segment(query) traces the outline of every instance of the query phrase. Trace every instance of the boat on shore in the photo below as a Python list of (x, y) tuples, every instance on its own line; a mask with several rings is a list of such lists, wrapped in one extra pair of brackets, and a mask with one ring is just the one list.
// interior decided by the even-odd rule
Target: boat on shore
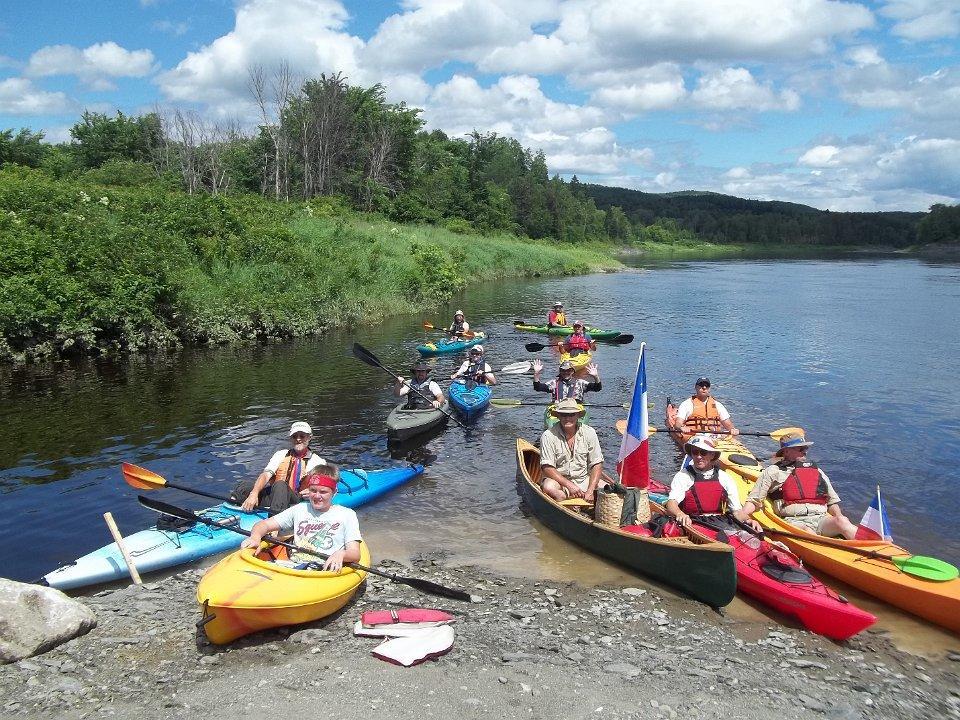
[[(668, 538), (647, 537), (597, 523), (592, 516), (579, 511), (574, 504), (555, 501), (541, 491), (539, 484), (541, 473), (539, 450), (521, 437), (516, 443), (518, 478), (522, 496), (536, 518), (554, 532), (590, 551), (673, 588), (712, 607), (726, 606), (736, 593), (736, 577), (734, 555), (730, 545), (710, 540), (698, 534), (692, 537)], [(663, 512), (659, 505), (651, 504), (652, 512)]]

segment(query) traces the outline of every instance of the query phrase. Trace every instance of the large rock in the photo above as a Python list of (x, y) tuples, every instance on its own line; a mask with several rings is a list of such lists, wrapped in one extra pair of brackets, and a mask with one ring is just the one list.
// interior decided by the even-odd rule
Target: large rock
[(96, 625), (96, 617), (88, 607), (53, 588), (27, 584), (0, 578), (0, 662), (8, 663), (45, 652), (75, 637), (85, 634)]

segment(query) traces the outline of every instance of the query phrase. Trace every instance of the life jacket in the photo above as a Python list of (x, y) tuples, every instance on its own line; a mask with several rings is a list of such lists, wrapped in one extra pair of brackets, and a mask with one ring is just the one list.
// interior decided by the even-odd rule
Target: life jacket
[[(421, 385), (411, 378), (408, 382), (411, 388), (407, 395), (406, 409), (427, 409), (432, 408), (432, 402), (435, 398), (433, 393), (428, 389), (432, 379), (427, 378)], [(414, 390), (420, 390), (430, 400), (428, 401)]]
[(693, 476), (694, 483), (687, 491), (680, 505), (681, 510), (688, 515), (721, 514), (726, 507), (727, 494), (719, 480), (719, 469), (715, 469), (713, 478), (707, 479), (698, 473), (688, 469), (687, 473)]
[(785, 505), (800, 503), (826, 505), (828, 500), (827, 487), (819, 470), (813, 462), (807, 461), (801, 461), (796, 464), (776, 495), (782, 500)]
[(306, 454), (301, 458), (295, 457), (289, 449), (281, 462), (274, 476), (274, 482), (280, 482), (288, 485), (294, 493), (298, 493), (301, 480), (306, 474), (306, 469), (307, 463), (313, 455), (312, 451), (308, 450)]
[(563, 380), (558, 377), (556, 383), (553, 393), (554, 400), (558, 402), (567, 398), (571, 398), (579, 402), (583, 399), (580, 390), (581, 385), (576, 379), (572, 377), (568, 380)]
[(485, 359), (481, 357), (480, 361), (474, 362), (469, 361), (463, 377), (468, 380), (473, 380), (478, 383), (486, 383), (485, 370), (486, 364)]
[(451, 324), (448, 330), (451, 334), (459, 334), (464, 332), (464, 328), (466, 321), (457, 322), (455, 319)]
[(562, 311), (550, 311), (548, 318), (548, 325), (566, 325), (565, 313)]
[(713, 432), (721, 429), (719, 414), (716, 407), (716, 403), (713, 397), (708, 397), (706, 402), (700, 400), (696, 396), (692, 396), (693, 409), (691, 413), (684, 422), (684, 427), (686, 431), (695, 433), (706, 432)]
[(574, 334), (567, 338), (565, 344), (568, 349), (573, 350), (589, 351), (591, 349), (590, 340), (584, 335)]

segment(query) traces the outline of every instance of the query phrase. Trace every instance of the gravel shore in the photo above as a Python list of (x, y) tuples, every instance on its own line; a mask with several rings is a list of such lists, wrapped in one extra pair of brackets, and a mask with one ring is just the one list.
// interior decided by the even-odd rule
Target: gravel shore
[[(72, 718), (295, 717), (299, 714), (357, 720), (368, 718), (677, 718), (828, 718), (839, 720), (878, 718), (960, 718), (960, 652), (932, 661), (897, 650), (883, 632), (867, 632), (841, 645), (806, 632), (775, 625), (744, 624), (696, 603), (639, 587), (608, 586), (592, 587), (505, 577), (474, 567), (450, 567), (441, 555), (415, 558), (410, 568), (388, 560), (381, 567), (467, 590), (481, 599), (469, 605), (422, 595), (407, 587), (370, 575), (361, 595), (338, 615), (312, 625), (261, 633), (220, 648), (197, 637), (195, 591), (202, 570), (193, 569), (138, 587), (109, 589), (81, 598), (98, 615), (98, 628), (42, 656), (0, 667), (0, 714), (4, 717)], [(455, 646), (447, 656), (409, 669), (391, 665), (369, 655), (380, 639), (352, 636), (352, 625), (363, 610), (408, 606), (439, 606), (457, 615)]]

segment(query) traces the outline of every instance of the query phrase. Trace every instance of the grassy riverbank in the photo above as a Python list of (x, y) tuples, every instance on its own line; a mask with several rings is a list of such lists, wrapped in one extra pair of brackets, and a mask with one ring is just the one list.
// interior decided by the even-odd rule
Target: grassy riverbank
[(683, 241), (666, 243), (650, 242), (642, 242), (617, 250), (617, 256), (628, 262), (632, 259), (669, 260), (710, 260), (768, 258), (821, 258), (835, 256), (849, 256), (856, 253), (865, 252), (880, 254), (891, 254), (904, 251), (888, 247), (864, 248), (849, 246), (747, 244), (738, 243), (730, 244), (721, 244), (702, 241)]
[(573, 245), (523, 239), (510, 235), (476, 235), (455, 224), (449, 228), (398, 224), (347, 210), (335, 200), (322, 199), (304, 203), (278, 203), (252, 195), (230, 196), (190, 195), (156, 186), (121, 188), (82, 181), (55, 180), (37, 171), (9, 166), (0, 171), (0, 260), (0, 359), (19, 361), (76, 353), (158, 349), (259, 338), (285, 338), (317, 333), (330, 326), (350, 324), (436, 305), (471, 283), (504, 277), (574, 274), (621, 268), (608, 246)]

